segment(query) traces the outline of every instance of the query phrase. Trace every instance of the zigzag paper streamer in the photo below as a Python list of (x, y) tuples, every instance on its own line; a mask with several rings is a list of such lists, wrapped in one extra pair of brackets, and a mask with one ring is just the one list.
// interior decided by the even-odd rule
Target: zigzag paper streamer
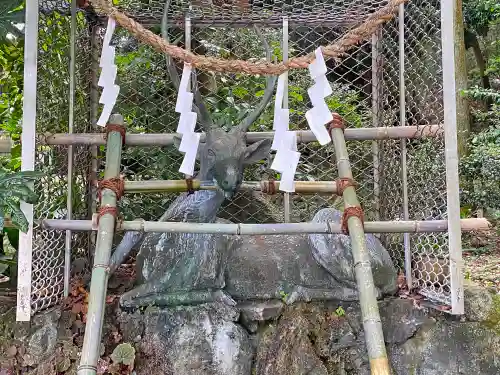
[(113, 18), (109, 17), (106, 31), (103, 42), (103, 46), (100, 60), (101, 74), (97, 85), (103, 88), (103, 90), (99, 102), (104, 105), (100, 116), (97, 122), (97, 125), (102, 126), (106, 125), (113, 109), (120, 91), (120, 87), (114, 83), (115, 81), (117, 73), (117, 68), (114, 63), (115, 55), (115, 47), (109, 45), (116, 26), (115, 20)]
[(294, 178), (300, 157), (300, 153), (297, 150), (297, 142), (295, 132), (289, 130), (289, 110), (282, 108), (283, 103), (286, 74), (282, 74), (278, 80), (276, 95), (274, 115), (273, 128), (275, 132), (271, 149), (276, 150), (276, 155), (271, 166), (271, 168), (281, 173), (279, 190), (287, 192), (295, 192), (295, 187)]
[(194, 174), (194, 170), (201, 134), (194, 132), (197, 118), (197, 113), (192, 111), (194, 94), (188, 91), (192, 68), (189, 64), (185, 64), (183, 69), (176, 105), (175, 111), (180, 114), (180, 117), (177, 129), (177, 133), (182, 134), (181, 144), (178, 150), (186, 154), (180, 167), (179, 172), (190, 176)]
[(325, 126), (329, 122), (333, 120), (333, 117), (324, 99), (333, 93), (331, 87), (326, 77), (327, 69), (324, 58), (322, 54), (321, 47), (315, 50), (315, 59), (308, 67), (311, 78), (315, 81), (314, 85), (308, 89), (308, 94), (311, 100), (313, 107), (306, 112), (305, 116), (311, 130), (321, 145), (325, 145), (331, 142), (330, 136)]

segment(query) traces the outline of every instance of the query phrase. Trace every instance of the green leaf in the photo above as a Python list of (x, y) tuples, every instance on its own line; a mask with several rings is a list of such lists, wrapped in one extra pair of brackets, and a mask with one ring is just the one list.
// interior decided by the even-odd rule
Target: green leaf
[(13, 228), (3, 228), (4, 233), (6, 233), (10, 244), (14, 249), (18, 250), (19, 246), (19, 229)]
[(2, 0), (0, 3), (0, 41), (5, 41), (9, 33), (16, 35), (20, 33), (18, 29), (12, 24), (16, 23), (24, 23), (24, 9), (19, 9), (23, 2), (19, 0)]
[(135, 348), (131, 344), (127, 343), (122, 343), (117, 346), (114, 350), (111, 356), (112, 361), (117, 364), (121, 364), (129, 366), (133, 364), (135, 360)]
[(5, 202), (11, 214), (11, 218), (12, 224), (22, 232), (25, 233), (28, 231), (29, 224), (24, 214), (20, 208), (19, 206), (19, 202), (13, 202), (12, 200), (8, 200)]
[(13, 185), (9, 187), (13, 190), (12, 191), (13, 195), (19, 198), (25, 202), (31, 204), (36, 204), (38, 200), (38, 196), (26, 185)]

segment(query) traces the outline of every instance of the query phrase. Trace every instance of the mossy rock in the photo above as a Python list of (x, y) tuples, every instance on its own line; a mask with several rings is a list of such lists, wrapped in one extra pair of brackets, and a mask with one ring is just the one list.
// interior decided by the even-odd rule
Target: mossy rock
[(498, 335), (500, 336), (500, 295), (494, 295), (492, 298), (493, 301), (492, 306), (487, 317), (483, 322), (484, 326), (493, 331)]

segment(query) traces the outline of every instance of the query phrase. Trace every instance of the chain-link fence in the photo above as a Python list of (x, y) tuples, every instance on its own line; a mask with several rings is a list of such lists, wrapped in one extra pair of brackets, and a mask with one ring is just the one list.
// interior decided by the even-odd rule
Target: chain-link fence
[[(415, 0), (405, 5), (404, 14), (385, 24), (374, 38), (354, 48), (340, 62), (328, 61), (328, 77), (334, 93), (326, 99), (331, 110), (339, 113), (346, 121), (348, 128), (387, 127), (410, 125), (422, 126), (443, 123), (440, 18), (440, 1)], [(365, 17), (388, 3), (380, 0), (332, 1), (219, 1), (198, 0), (190, 2), (173, 1), (170, 7), (170, 38), (184, 47), (184, 16), (190, 11), (192, 26), (191, 49), (196, 53), (232, 59), (261, 59), (266, 55), (252, 26), (257, 24), (270, 45), (277, 60), (282, 59), (283, 17), (289, 17), (289, 57), (298, 56), (335, 41), (351, 28), (362, 23)], [(67, 132), (70, 111), (74, 112), (74, 132), (99, 132), (96, 122), (100, 92), (97, 86), (98, 63), (106, 22), (89, 7), (78, 10), (75, 30), (75, 57), (71, 59), (71, 19), (69, 2), (62, 0), (40, 0), (37, 134)], [(368, 220), (425, 220), (446, 218), (446, 198), (444, 144), (442, 137), (429, 137), (423, 139), (364, 141), (348, 141), (348, 147), (358, 194)], [(130, 133), (174, 133), (179, 115), (174, 112), (176, 93), (168, 76), (165, 57), (118, 28), (112, 42), (116, 47), (117, 80), (121, 92), (113, 112), (123, 114)], [(399, 235), (380, 236), (401, 271), (410, 252), (413, 286), (435, 301), (450, 305), (447, 235), (437, 234)], [(240, 74), (218, 74), (198, 72), (198, 86), (216, 123), (227, 129), (235, 124), (242, 113), (251, 111), (259, 101), (265, 86), (265, 78)], [(63, 296), (65, 233), (34, 228), (32, 305), (34, 313), (55, 303)], [(41, 203), (36, 207), (35, 218), (64, 218), (67, 212), (68, 171), (68, 147), (37, 146), (37, 168), (46, 171), (49, 177), (37, 186)], [(126, 147), (122, 159), (122, 172), (129, 180), (182, 179), (178, 171), (183, 156), (172, 147)], [(78, 146), (75, 150), (72, 193), (73, 219), (89, 219), (96, 208), (94, 184), (103, 175), (104, 147)], [(242, 192), (224, 206), (219, 215), (235, 222), (267, 223), (284, 221), (284, 196)], [(334, 180), (337, 176), (332, 146), (321, 147), (316, 143), (299, 144), (301, 159), (295, 180)], [(125, 219), (159, 219), (175, 194), (126, 195), (120, 202), (120, 212)], [(288, 98), (292, 130), (308, 129), (304, 114), (309, 107), (307, 89), (311, 84), (307, 70), (294, 70), (289, 73)], [(118, 8), (159, 34), (164, 1), (121, 0), (115, 3)], [(293, 194), (290, 198), (291, 222), (308, 221), (320, 208), (334, 206), (341, 209), (341, 198), (330, 196)], [(88, 268), (94, 247), (93, 234), (74, 232), (71, 244), (74, 274)], [(266, 180), (276, 178), (268, 160), (247, 170), (245, 180)], [(271, 131), (273, 109), (271, 104), (250, 130)], [(75, 63), (75, 102), (70, 106), (70, 61)]]

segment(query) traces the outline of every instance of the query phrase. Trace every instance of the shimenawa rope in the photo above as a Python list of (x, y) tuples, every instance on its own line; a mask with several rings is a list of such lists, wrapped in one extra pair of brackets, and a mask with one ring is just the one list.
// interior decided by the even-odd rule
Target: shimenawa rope
[[(314, 59), (314, 53), (292, 58), (285, 62), (273, 63), (266, 61), (259, 61), (253, 62), (242, 60), (228, 60), (198, 55), (177, 46), (168, 43), (160, 36), (148, 30), (112, 5), (110, 0), (91, 0), (92, 3), (97, 11), (115, 19), (116, 23), (127, 30), (139, 40), (153, 47), (158, 51), (169, 55), (174, 58), (190, 64), (197, 69), (222, 73), (245, 73), (253, 75), (279, 75), (291, 69), (305, 69)], [(399, 6), (410, 0), (389, 0), (387, 4), (366, 18), (362, 24), (348, 32), (336, 42), (322, 47), (323, 55), (327, 58), (339, 59), (352, 47), (365, 40), (369, 39), (381, 25), (393, 18)]]

